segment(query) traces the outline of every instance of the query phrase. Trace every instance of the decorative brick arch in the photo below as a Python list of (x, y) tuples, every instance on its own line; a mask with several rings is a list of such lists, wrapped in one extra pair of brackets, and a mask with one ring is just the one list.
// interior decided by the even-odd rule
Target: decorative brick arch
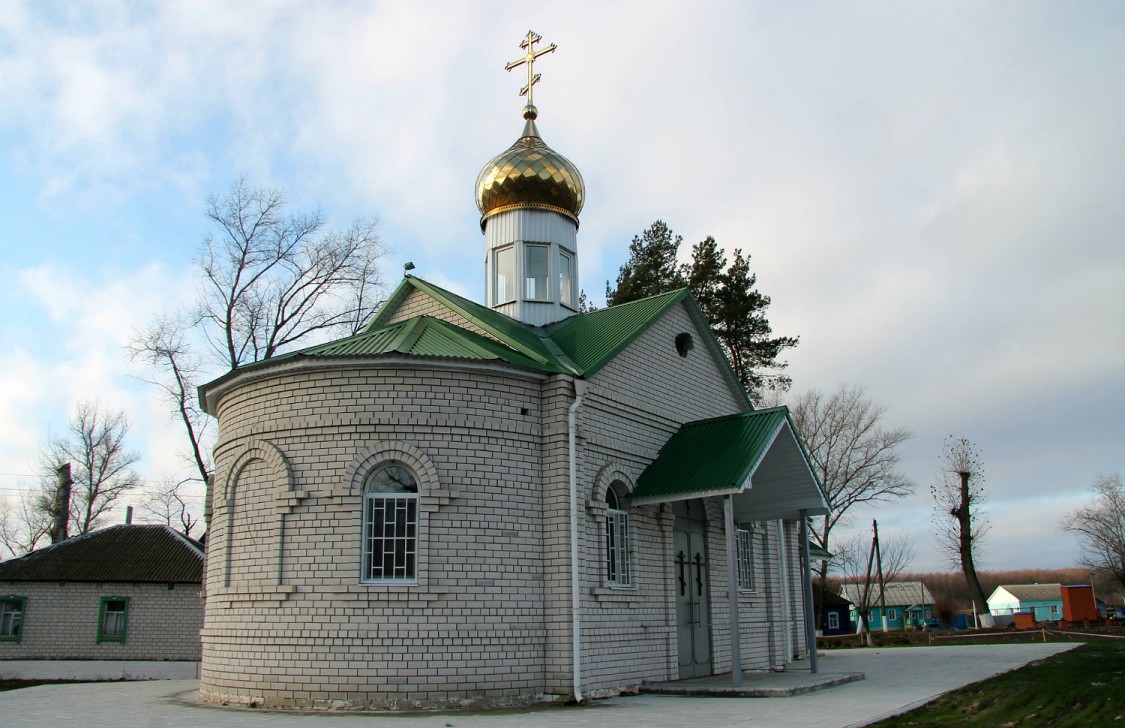
[(606, 509), (604, 494), (611, 483), (619, 481), (625, 485), (626, 492), (621, 495), (628, 495), (634, 490), (635, 484), (634, 478), (628, 471), (623, 464), (615, 460), (611, 460), (602, 467), (594, 477), (591, 489), (586, 494), (586, 510), (588, 514), (604, 516)]
[[(234, 460), (225, 483), (223, 505), (226, 511), (226, 525), (223, 576), (223, 587), (229, 589), (231, 580), (231, 568), (238, 485), (243, 473), (249, 465), (255, 462), (263, 462), (270, 472), (275, 486), (275, 499), (285, 499), (294, 494), (294, 476), (292, 466), (282, 451), (271, 442), (263, 440), (250, 440)], [(275, 506), (274, 515), (278, 535), (277, 554), (277, 585), (281, 584), (281, 561), (284, 545), (284, 512)]]
[(343, 478), (343, 486), (347, 494), (355, 496), (362, 495), (365, 479), (377, 465), (392, 462), (401, 463), (413, 472), (417, 479), (419, 495), (435, 505), (443, 505), (448, 502), (449, 492), (440, 482), (437, 469), (427, 454), (420, 447), (401, 441), (373, 441), (362, 444), (357, 453), (345, 470)]

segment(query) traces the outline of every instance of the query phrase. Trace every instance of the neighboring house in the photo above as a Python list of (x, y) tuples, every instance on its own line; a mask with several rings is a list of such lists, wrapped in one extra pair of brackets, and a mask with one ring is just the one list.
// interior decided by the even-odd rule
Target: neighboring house
[(818, 611), (821, 616), (819, 628), (824, 636), (835, 636), (855, 633), (850, 616), (852, 605), (846, 598), (831, 592), (823, 592), (818, 586), (814, 593), (814, 597)]
[(1018, 612), (1033, 612), (1037, 621), (1050, 621), (1062, 619), (1063, 606), (1060, 583), (1052, 584), (1002, 585), (997, 587), (987, 600), (989, 611), (994, 615), (1009, 615)]
[[(886, 626), (890, 629), (899, 629), (923, 626), (925, 620), (933, 618), (934, 597), (921, 581), (904, 581), (902, 582), (888, 582), (885, 586), (885, 603), (880, 593), (878, 583), (873, 583), (868, 587), (867, 603), (870, 607), (868, 619), (871, 630), (883, 629), (883, 603), (886, 608)], [(846, 583), (841, 586), (841, 593), (852, 605), (850, 616), (853, 628), (858, 629), (859, 616), (858, 610), (863, 601), (865, 587), (864, 583)]]
[(798, 542), (807, 516), (828, 513), (826, 500), (786, 408), (754, 409), (691, 295), (684, 290), (579, 314), (577, 227), (586, 190), (576, 167), (542, 142), (531, 106), (520, 139), (483, 168), (477, 187), (485, 254), (485, 305), (408, 275), (360, 334), (238, 368), (199, 389), (202, 407), (219, 421), (209, 518), (201, 694), (206, 701), (264, 706), (424, 707), (573, 699), (631, 691), (641, 683), (729, 672), (740, 649), (739, 669), (775, 670), (810, 652), (802, 589), (811, 582)]
[(1020, 612), (1032, 612), (1037, 621), (1057, 621), (1063, 619), (1081, 620), (1098, 618), (1098, 611), (1091, 586), (1087, 585), (1064, 586), (1058, 583), (1050, 584), (1010, 585), (999, 585), (987, 600), (990, 612), (994, 615), (1005, 615)]
[(117, 525), (82, 535), (0, 563), (0, 660), (157, 660), (198, 661), (203, 610), (201, 597), (203, 553), (197, 542), (161, 525)]

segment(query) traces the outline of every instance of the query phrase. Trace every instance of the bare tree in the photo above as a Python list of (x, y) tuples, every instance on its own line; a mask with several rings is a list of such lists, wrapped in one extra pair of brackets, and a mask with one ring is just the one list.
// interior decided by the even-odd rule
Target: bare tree
[(994, 623), (975, 567), (975, 550), (983, 539), (989, 527), (982, 511), (985, 498), (983, 465), (978, 451), (967, 438), (946, 437), (941, 463), (942, 470), (931, 490), (934, 506), (935, 537), (939, 548), (949, 559), (952, 564), (961, 568), (974, 604), (984, 627), (991, 627)]
[[(872, 539), (865, 534), (858, 533), (845, 537), (837, 542), (832, 563), (832, 569), (842, 583), (854, 585), (846, 588), (850, 598), (862, 620), (862, 625), (869, 627), (871, 610), (879, 600), (880, 592), (879, 583), (875, 572), (873, 544)], [(881, 538), (882, 583), (886, 584), (896, 581), (908, 569), (914, 558), (914, 550), (910, 541), (904, 537)]]
[(149, 374), (141, 379), (157, 387), (176, 418), (182, 423), (188, 440), (190, 458), (199, 476), (199, 482), (205, 482), (211, 470), (211, 462), (208, 449), (203, 443), (209, 421), (198, 405), (196, 389), (202, 367), (199, 359), (191, 350), (186, 341), (187, 324), (182, 317), (161, 316), (153, 321), (148, 328), (135, 334), (127, 349), (132, 359), (141, 361), (149, 366)]
[[(97, 402), (80, 403), (68, 424), (66, 435), (50, 439), (45, 443), (41, 457), (41, 467), (45, 480), (53, 480), (57, 467), (68, 462), (72, 464), (73, 489), (70, 506), (71, 535), (84, 534), (97, 527), (122, 496), (138, 487), (141, 481), (131, 467), (139, 460), (139, 455), (126, 449), (124, 441), (130, 425), (123, 411), (104, 411)], [(38, 503), (35, 507), (48, 508), (45, 504)]]
[(6, 498), (0, 502), (0, 544), (13, 556), (20, 556), (33, 550), (43, 541), (49, 538), (53, 521), (49, 509), (51, 505), (50, 494), (36, 490), (21, 490), (18, 498)]
[(192, 529), (198, 525), (198, 517), (190, 505), (186, 489), (191, 483), (196, 482), (194, 478), (179, 480), (164, 480), (157, 489), (152, 490), (140, 504), (140, 510), (155, 520), (176, 529), (190, 538)]
[(233, 370), (242, 364), (272, 357), (282, 350), (321, 331), (355, 333), (375, 311), (380, 283), (378, 261), (386, 253), (372, 220), (358, 220), (342, 231), (325, 230), (327, 222), (321, 213), (286, 215), (284, 194), (280, 190), (249, 187), (245, 180), (239, 180), (224, 197), (211, 196), (206, 215), (216, 226), (216, 233), (206, 236), (199, 264), (205, 286), (194, 313), (213, 349)]
[[(887, 408), (875, 405), (862, 387), (844, 384), (828, 396), (814, 389), (802, 394), (791, 408), (793, 420), (805, 442), (832, 508), (832, 513), (814, 522), (811, 532), (817, 544), (828, 551), (832, 529), (846, 521), (852, 508), (861, 504), (892, 500), (910, 494), (915, 486), (897, 469), (899, 460), (897, 447), (914, 435), (906, 429), (883, 429), (879, 424)], [(827, 577), (828, 563), (822, 560), (819, 571), (822, 582)]]
[[(379, 262), (386, 252), (373, 220), (357, 220), (343, 230), (330, 230), (322, 213), (288, 214), (283, 191), (253, 187), (241, 179), (223, 196), (208, 199), (206, 215), (215, 229), (205, 237), (197, 264), (202, 282), (199, 297), (189, 312), (159, 318), (147, 329), (136, 334), (128, 350), (134, 359), (148, 365), (152, 374), (146, 379), (164, 391), (174, 416), (183, 424), (195, 470), (204, 482), (212, 468), (203, 443), (207, 421), (196, 400), (196, 385), (204, 376), (265, 359), (321, 336), (354, 334), (369, 320), (379, 305), (382, 288)], [(192, 346), (193, 332), (209, 345), (207, 355)]]
[(1091, 502), (1075, 511), (1064, 520), (1063, 527), (1078, 536), (1083, 550), (1082, 561), (1083, 565), (1110, 575), (1125, 588), (1125, 489), (1120, 474), (1098, 475), (1091, 489), (1093, 498)]

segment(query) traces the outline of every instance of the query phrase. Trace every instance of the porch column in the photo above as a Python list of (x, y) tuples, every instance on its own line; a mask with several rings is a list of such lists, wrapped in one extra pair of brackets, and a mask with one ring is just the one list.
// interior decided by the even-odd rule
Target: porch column
[(729, 614), (731, 642), (732, 683), (736, 688), (742, 685), (738, 599), (738, 585), (736, 539), (734, 516), (733, 494), (728, 494), (724, 500), (726, 547), (728, 558), (728, 584)]
[(799, 509), (800, 556), (802, 573), (802, 584), (804, 596), (806, 639), (810, 652), (810, 663), (811, 673), (818, 674), (818, 662), (815, 629), (815, 611), (813, 603), (812, 581), (809, 551), (809, 539), (807, 519), (808, 515), (807, 509)]

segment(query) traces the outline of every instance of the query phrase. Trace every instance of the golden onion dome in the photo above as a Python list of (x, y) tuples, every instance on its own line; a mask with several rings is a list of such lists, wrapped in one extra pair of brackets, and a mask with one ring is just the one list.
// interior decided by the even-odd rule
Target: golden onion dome
[(481, 222), (482, 230), (488, 217), (504, 211), (523, 208), (548, 210), (564, 214), (578, 224), (578, 216), (584, 204), (585, 192), (583, 178), (574, 164), (550, 148), (540, 137), (535, 124), (536, 108), (529, 104), (524, 110), (525, 125), (523, 134), (511, 147), (488, 162), (478, 176), (476, 188), (477, 205), (482, 215)]

